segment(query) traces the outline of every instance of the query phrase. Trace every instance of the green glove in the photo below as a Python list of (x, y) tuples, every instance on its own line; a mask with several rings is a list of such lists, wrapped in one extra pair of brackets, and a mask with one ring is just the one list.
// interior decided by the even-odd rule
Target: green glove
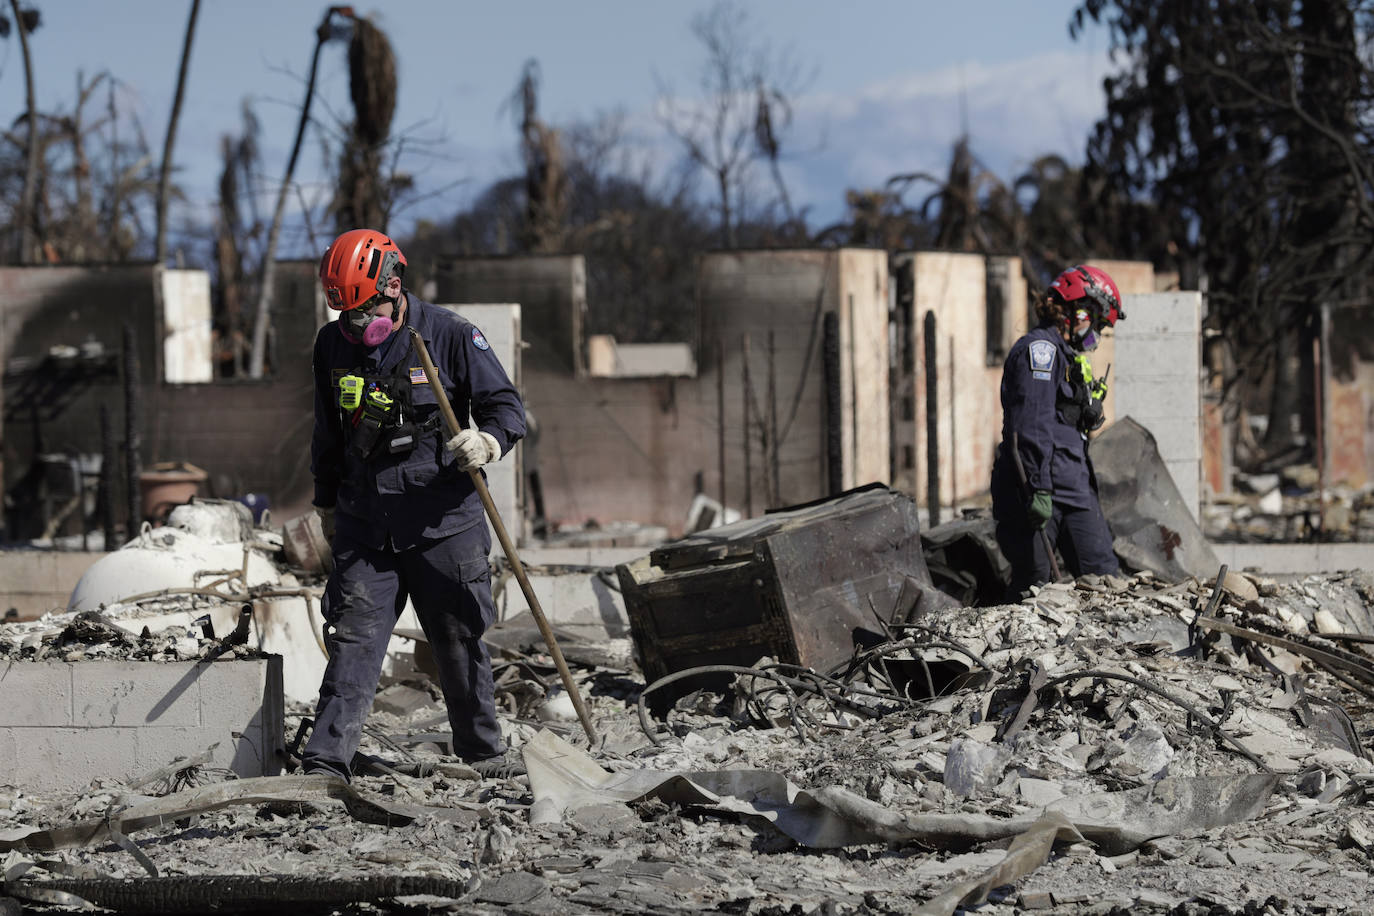
[(1053, 507), (1051, 492), (1044, 490), (1036, 490), (1028, 506), (1028, 518), (1035, 529), (1043, 528), (1052, 515)]

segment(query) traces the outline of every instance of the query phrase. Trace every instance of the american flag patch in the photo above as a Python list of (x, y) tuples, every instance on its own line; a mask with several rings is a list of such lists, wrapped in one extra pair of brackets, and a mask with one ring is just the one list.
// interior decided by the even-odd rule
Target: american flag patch
[(425, 384), (427, 381), (423, 367), (411, 367), (409, 371), (410, 381), (412, 385)]

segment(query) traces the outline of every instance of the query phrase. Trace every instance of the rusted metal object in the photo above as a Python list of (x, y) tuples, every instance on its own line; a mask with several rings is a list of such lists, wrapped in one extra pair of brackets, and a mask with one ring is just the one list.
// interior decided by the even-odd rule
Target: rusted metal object
[[(694, 667), (717, 664), (749, 666), (763, 656), (824, 671), (848, 660), (855, 647), (883, 640), (908, 578), (933, 589), (921, 547), (918, 510), (911, 498), (876, 484), (834, 497), (690, 535), (617, 569), (633, 635), (647, 681)], [(689, 679), (681, 683), (679, 695), (709, 685)]]
[(284, 523), (282, 530), (283, 548), (289, 563), (311, 573), (327, 573), (332, 571), (333, 563), (332, 553), (328, 539), (325, 535), (318, 515), (313, 511)]

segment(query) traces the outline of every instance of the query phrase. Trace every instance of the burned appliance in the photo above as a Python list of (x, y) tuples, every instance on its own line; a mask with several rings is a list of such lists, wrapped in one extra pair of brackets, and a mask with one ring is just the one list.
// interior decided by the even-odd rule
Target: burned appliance
[[(914, 585), (933, 590), (922, 552), (917, 506), (910, 497), (877, 483), (830, 498), (688, 535), (617, 569), (635, 644), (648, 683), (674, 672), (707, 665), (750, 666), (763, 656), (825, 672), (849, 660), (856, 645), (871, 645), (886, 638), (886, 625), (906, 611), (897, 607)], [(708, 686), (717, 689), (729, 679), (702, 677), (665, 686), (665, 699)]]

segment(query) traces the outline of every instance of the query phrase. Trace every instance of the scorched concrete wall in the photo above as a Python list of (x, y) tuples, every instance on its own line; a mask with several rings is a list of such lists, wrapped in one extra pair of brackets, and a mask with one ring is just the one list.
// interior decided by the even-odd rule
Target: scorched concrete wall
[(587, 373), (583, 338), (586, 308), (586, 266), (582, 255), (559, 255), (452, 259), (439, 262), (435, 270), (435, 301), (451, 303), (517, 303), (521, 306), (524, 338), (531, 344), (531, 360), (579, 377)]
[[(123, 326), (131, 322), (139, 353), (142, 465), (163, 461), (186, 461), (210, 473), (202, 493), (232, 498), (248, 492), (266, 493), (277, 516), (305, 511), (313, 492), (308, 467), (312, 411), (311, 352), (322, 311), (313, 261), (278, 264), (269, 356), (271, 376), (261, 380), (224, 380), (202, 384), (173, 384), (163, 381), (166, 290), (197, 285), (177, 271), (169, 281), (157, 265), (102, 267), (0, 268), (0, 353), (5, 361), (4, 481), (7, 492), (32, 465), (35, 456), (32, 413), (24, 405), (39, 404), (39, 430), (45, 451), (100, 453), (99, 411), (104, 405), (117, 443), (124, 441)], [(14, 366), (37, 361), (55, 345), (78, 347), (90, 340), (98, 341), (109, 358), (107, 371), (79, 373), (53, 370), (15, 371)], [(125, 505), (121, 451), (114, 496), (121, 525)], [(197, 351), (182, 349), (178, 357), (180, 378), (198, 373), (181, 358)]]
[[(724, 463), (707, 458), (716, 473), (706, 490), (727, 504), (753, 515), (767, 508), (804, 502), (829, 494), (826, 434), (828, 422), (837, 423), (841, 438), (839, 477), (844, 488), (889, 479), (888, 382), (887, 349), (888, 275), (885, 252), (860, 249), (714, 252), (701, 258), (697, 294), (702, 330), (700, 355), (702, 400), (714, 401), (717, 383), (724, 387)], [(825, 313), (834, 312), (839, 336), (839, 417), (827, 417), (823, 347)], [(719, 447), (720, 428), (701, 424), (706, 448)]]
[(1323, 418), (1327, 483), (1361, 487), (1374, 480), (1374, 330), (1374, 307), (1360, 306), (1331, 309), (1328, 314), (1326, 336), (1325, 406)]
[[(539, 473), (548, 521), (563, 528), (580, 527), (589, 519), (659, 525), (680, 533), (698, 482), (714, 497), (723, 493), (730, 507), (759, 512), (771, 505), (811, 500), (827, 493), (821, 325), (828, 310), (836, 314), (841, 343), (839, 427), (843, 433), (841, 474), (846, 486), (887, 478), (886, 262), (882, 251), (842, 250), (708, 253), (700, 260), (697, 302), (702, 331), (697, 347), (697, 377), (591, 378), (577, 374), (565, 354), (582, 351), (582, 341), (563, 340), (563, 330), (580, 329), (586, 286), (578, 258), (460, 259), (437, 271), (436, 298), (443, 302), (520, 301), (526, 349), (522, 359), (523, 393), (534, 426), (523, 452), (526, 473)], [(752, 435), (746, 456), (744, 426), (744, 336), (748, 335)], [(542, 298), (543, 315), (552, 310), (552, 332), (539, 326), (520, 290)], [(778, 448), (775, 485), (771, 447), (765, 458), (763, 436), (774, 428), (775, 405)], [(771, 399), (768, 331), (773, 331)], [(718, 383), (724, 391), (724, 423), (720, 416)]]

